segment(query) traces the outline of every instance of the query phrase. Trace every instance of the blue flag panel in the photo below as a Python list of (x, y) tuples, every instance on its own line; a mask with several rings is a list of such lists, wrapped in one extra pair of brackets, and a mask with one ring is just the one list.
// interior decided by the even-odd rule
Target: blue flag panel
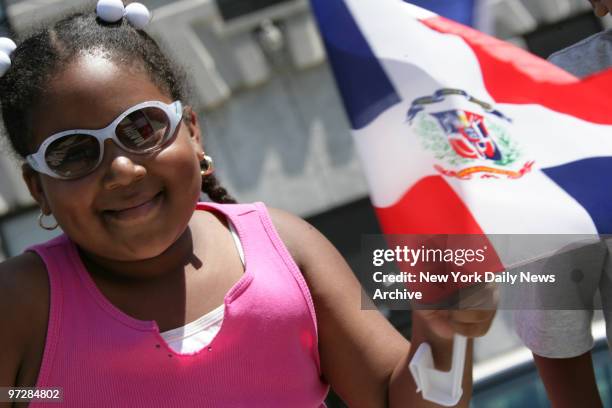
[(475, 22), (475, 14), (476, 0), (404, 0), (405, 2), (410, 3), (429, 10), (444, 17), (448, 18), (468, 26), (473, 26)]
[(577, 161), (554, 167), (542, 169), (543, 172), (562, 188), (586, 209), (600, 234), (612, 234), (612, 212), (610, 204), (612, 203), (612, 189), (610, 185), (610, 177), (612, 166), (612, 157), (597, 157)]
[(327, 51), (329, 61), (334, 72), (339, 89), (344, 101), (345, 108), (353, 129), (363, 128), (389, 107), (399, 102), (400, 98), (375, 55), (354, 20), (347, 7), (342, 0), (312, 0), (311, 2)]

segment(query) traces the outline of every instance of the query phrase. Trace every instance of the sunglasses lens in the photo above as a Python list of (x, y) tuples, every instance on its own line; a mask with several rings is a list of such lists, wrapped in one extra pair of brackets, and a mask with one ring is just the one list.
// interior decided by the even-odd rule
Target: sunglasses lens
[(136, 152), (142, 152), (152, 150), (164, 144), (172, 135), (169, 135), (170, 121), (167, 115), (162, 109), (154, 107), (147, 107), (131, 113), (122, 120), (118, 125), (116, 129), (116, 134), (121, 143), (127, 149)]
[(93, 170), (96, 166), (99, 160), (100, 154), (100, 147), (96, 138), (90, 135), (74, 134), (56, 140), (47, 147), (45, 154), (45, 161), (50, 169), (62, 177), (69, 178), (75, 178), (83, 176)]

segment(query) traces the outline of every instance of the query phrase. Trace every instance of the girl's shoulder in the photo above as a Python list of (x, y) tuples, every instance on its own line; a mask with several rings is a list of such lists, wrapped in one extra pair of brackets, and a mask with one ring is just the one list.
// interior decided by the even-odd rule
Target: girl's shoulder
[(26, 252), (22, 254), (8, 259), (0, 263), (0, 306), (8, 306), (17, 313), (16, 306), (31, 307), (37, 303), (42, 303), (49, 298), (49, 285), (47, 273), (45, 265), (41, 258), (33, 252)]
[(269, 218), (274, 228), (296, 262), (299, 266), (299, 260), (307, 254), (299, 249), (307, 245), (306, 239), (310, 244), (323, 238), (321, 234), (312, 234), (312, 232), (318, 232), (312, 225), (298, 216), (287, 211), (267, 206), (264, 202), (223, 204), (208, 202), (202, 202), (198, 204), (198, 209), (203, 210), (208, 210), (213, 209), (221, 212), (230, 217), (256, 211), (260, 212), (265, 218)]
[(27, 252), (0, 263), (0, 327), (3, 333), (0, 337), (0, 349), (4, 350), (3, 356), (7, 359), (0, 370), (0, 386), (9, 381), (15, 381), (25, 359), (39, 348), (40, 342), (44, 342), (48, 318), (49, 298), (49, 285), (46, 268), (42, 260), (35, 253)]
[(326, 281), (324, 274), (320, 274), (320, 261), (324, 259), (332, 258), (336, 261), (345, 262), (336, 249), (326, 237), (307, 221), (289, 212), (276, 208), (266, 207), (267, 211), (274, 227), (280, 238), (305, 278), (311, 290), (315, 290), (320, 285), (324, 285)]
[(323, 237), (318, 235), (311, 232), (318, 232), (313, 226), (303, 219), (289, 212), (280, 209), (269, 207), (265, 207), (268, 213), (273, 225), (281, 239), (298, 265), (301, 266), (302, 259), (307, 255), (303, 249), (307, 249), (308, 245), (313, 243), (312, 240), (317, 240)]

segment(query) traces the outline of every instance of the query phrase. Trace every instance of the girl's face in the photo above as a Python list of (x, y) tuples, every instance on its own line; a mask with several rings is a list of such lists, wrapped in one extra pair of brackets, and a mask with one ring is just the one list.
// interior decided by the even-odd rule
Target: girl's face
[[(156, 153), (140, 155), (126, 152), (109, 140), (105, 141), (102, 163), (92, 173), (75, 180), (59, 180), (24, 167), (24, 178), (33, 196), (46, 214), (52, 213), (65, 233), (86, 251), (104, 258), (123, 261), (143, 260), (159, 255), (171, 246), (184, 232), (193, 213), (200, 194), (201, 178), (199, 163), (204, 155), (200, 143), (200, 130), (195, 115), (191, 114), (191, 120), (182, 120), (178, 126), (174, 140)], [(92, 53), (80, 57), (52, 79), (48, 90), (33, 111), (33, 146), (37, 149), (46, 138), (58, 132), (73, 129), (102, 129), (129, 108), (145, 101), (175, 102), (152, 82), (144, 71), (117, 65), (104, 55)]]

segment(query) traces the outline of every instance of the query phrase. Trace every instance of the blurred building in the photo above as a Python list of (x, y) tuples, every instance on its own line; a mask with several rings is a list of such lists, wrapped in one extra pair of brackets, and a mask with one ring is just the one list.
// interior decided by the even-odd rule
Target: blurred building
[(8, 18), (7, 13), (7, 6), (5, 0), (0, 0), (0, 36), (9, 36), (9, 37), (13, 35), (13, 31)]

